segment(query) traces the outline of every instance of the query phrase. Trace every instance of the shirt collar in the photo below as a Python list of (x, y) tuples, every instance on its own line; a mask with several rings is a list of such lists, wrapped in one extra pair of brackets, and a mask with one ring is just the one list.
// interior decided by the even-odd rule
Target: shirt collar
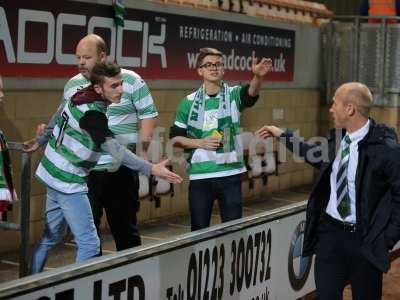
[(357, 130), (351, 133), (345, 133), (348, 134), (352, 142), (358, 142), (364, 138), (368, 132), (369, 130), (370, 124), (370, 120), (368, 119), (364, 126)]

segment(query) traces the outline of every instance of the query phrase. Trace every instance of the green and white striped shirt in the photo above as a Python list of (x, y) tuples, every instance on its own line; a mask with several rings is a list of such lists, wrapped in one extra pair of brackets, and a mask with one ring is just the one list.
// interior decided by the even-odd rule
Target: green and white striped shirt
[(97, 102), (80, 105), (74, 105), (68, 100), (56, 125), (46, 147), (45, 152), (36, 172), (36, 176), (48, 186), (58, 191), (69, 194), (80, 192), (87, 192), (87, 177), (89, 173), (96, 165), (102, 153), (88, 134), (80, 128), (79, 121), (88, 110), (95, 110), (105, 113), (105, 105)]
[[(121, 69), (123, 80), (123, 94), (119, 103), (113, 103), (108, 106), (106, 114), (108, 119), (108, 124), (110, 129), (113, 133), (118, 142), (126, 146), (130, 146), (138, 142), (138, 132), (139, 130), (138, 121), (142, 119), (153, 118), (158, 115), (154, 102), (147, 85), (141, 77), (133, 71)], [(64, 101), (69, 100), (78, 90), (87, 86), (91, 83), (83, 75), (79, 74), (69, 80), (64, 89)], [(104, 169), (109, 167), (112, 163), (112, 157), (107, 154), (103, 154), (99, 161), (96, 169)]]
[[(212, 135), (214, 130), (220, 131), (221, 127), (224, 123), (224, 119), (218, 119), (218, 113), (221, 91), (214, 97), (205, 96), (203, 124), (202, 128), (192, 128), (189, 124), (189, 114), (194, 101), (196, 92), (189, 95), (183, 98), (178, 106), (174, 125), (180, 128), (186, 129), (189, 138), (204, 138)], [(236, 162), (226, 163), (217, 163), (217, 151), (213, 151), (202, 149), (189, 149), (184, 151), (190, 158), (190, 165), (188, 169), (190, 180), (221, 177), (234, 175), (242, 173), (246, 171), (243, 160), (243, 158), (240, 154)], [(240, 127), (240, 113), (244, 108), (241, 102), (240, 93), (242, 86), (228, 87), (228, 99), (230, 99), (231, 109), (232, 124), (238, 132)], [(235, 150), (239, 155), (242, 151), (241, 146), (241, 140), (235, 137)]]

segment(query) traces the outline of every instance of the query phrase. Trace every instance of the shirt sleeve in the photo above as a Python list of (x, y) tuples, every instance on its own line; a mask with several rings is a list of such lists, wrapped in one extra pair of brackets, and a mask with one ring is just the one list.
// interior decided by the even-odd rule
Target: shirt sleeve
[(190, 101), (185, 97), (186, 98), (182, 99), (177, 108), (177, 110), (175, 120), (173, 125), (183, 129), (187, 129), (188, 119), (191, 106), (192, 102)]
[(138, 117), (139, 119), (152, 118), (157, 116), (158, 114), (155, 104), (149, 89), (147, 85), (143, 79), (139, 78), (135, 85), (136, 89), (132, 92), (131, 97), (133, 103), (137, 111)]
[(240, 107), (242, 111), (244, 108), (251, 107), (256, 103), (259, 98), (259, 95), (255, 96), (250, 96), (249, 94), (249, 90), (250, 84), (246, 84), (248, 85), (241, 86), (240, 89)]
[(187, 129), (181, 128), (177, 126), (174, 124), (170, 129), (169, 138), (171, 139), (177, 136), (180, 136), (187, 137)]
[(124, 146), (119, 143), (116, 139), (111, 138), (107, 138), (101, 146), (102, 150), (108, 152), (115, 160), (120, 162), (124, 165), (133, 170), (137, 170), (147, 176), (151, 175), (152, 168), (152, 164), (134, 154), (130, 151)]
[(241, 112), (246, 108), (253, 106), (255, 104), (259, 97), (258, 95), (254, 97), (250, 96), (248, 92), (250, 86), (249, 84), (242, 86), (233, 86), (230, 92), (230, 96), (235, 102), (240, 112)]
[(42, 134), (37, 137), (36, 140), (40, 146), (44, 146), (48, 141), (49, 140), (54, 128), (56, 123), (60, 116), (67, 102), (62, 99), (57, 110), (53, 115), (44, 129)]
[(113, 133), (111, 131), (108, 126), (108, 122), (107, 118), (105, 114), (101, 112), (93, 110), (90, 110), (85, 112), (83, 116), (80, 118), (79, 123), (80, 128), (86, 131), (90, 136), (98, 148), (105, 142), (107, 137), (113, 137)]

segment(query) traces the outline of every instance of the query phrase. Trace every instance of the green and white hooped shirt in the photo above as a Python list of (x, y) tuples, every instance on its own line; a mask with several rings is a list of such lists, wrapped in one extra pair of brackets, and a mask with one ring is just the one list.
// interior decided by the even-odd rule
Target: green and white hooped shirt
[(88, 189), (86, 184), (88, 174), (96, 165), (102, 153), (88, 134), (80, 128), (79, 121), (87, 111), (92, 110), (99, 111), (105, 113), (105, 104), (97, 102), (79, 105), (73, 105), (69, 99), (59, 118), (46, 147), (45, 152), (36, 172), (36, 176), (48, 186), (58, 191), (69, 194), (81, 192), (87, 192)]
[[(204, 94), (204, 113), (202, 125), (198, 125), (197, 128), (189, 124), (197, 124), (190, 121), (188, 117), (196, 118), (196, 113), (189, 114), (195, 101), (197, 91), (183, 98), (178, 106), (174, 125), (187, 130), (188, 137), (193, 138), (204, 138), (212, 135), (215, 130), (223, 132), (222, 128), (227, 117), (221, 116), (219, 112), (221, 97), (225, 97), (230, 104), (230, 109), (231, 125), (236, 133), (234, 140), (234, 151), (229, 153), (224, 153), (225, 157), (225, 162), (219, 161), (219, 156), (218, 151), (213, 151), (202, 149), (188, 149), (184, 151), (190, 158), (188, 171), (190, 180), (202, 179), (229, 176), (244, 173), (246, 169), (243, 161), (241, 140), (238, 134), (240, 127), (240, 112), (245, 108), (241, 103), (240, 93), (242, 86), (226, 86), (225, 92), (221, 89), (218, 95), (211, 97)], [(228, 157), (233, 155), (235, 157)]]
[[(132, 146), (138, 142), (138, 132), (139, 130), (138, 121), (142, 119), (157, 117), (158, 113), (148, 87), (142, 78), (134, 72), (126, 69), (121, 69), (123, 80), (123, 94), (119, 103), (113, 103), (108, 106), (106, 114), (108, 119), (108, 124), (110, 129), (119, 143), (128, 146), (132, 151)], [(68, 100), (80, 89), (89, 85), (90, 83), (83, 75), (78, 74), (67, 82), (64, 91), (64, 101)], [(101, 157), (95, 169), (101, 170), (111, 168), (113, 160), (110, 155), (104, 153)]]

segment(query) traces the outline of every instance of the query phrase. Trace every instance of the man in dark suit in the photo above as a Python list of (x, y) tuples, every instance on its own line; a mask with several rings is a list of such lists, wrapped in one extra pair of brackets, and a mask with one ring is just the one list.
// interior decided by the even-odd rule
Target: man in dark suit
[(294, 151), (312, 165), (320, 170), (308, 202), (303, 250), (303, 257), (316, 253), (315, 266), (315, 277), (318, 299), (325, 300), (342, 299), (343, 290), (347, 282), (351, 283), (353, 299), (365, 300), (381, 299), (382, 287), (382, 274), (390, 268), (389, 251), (400, 238), (400, 150), (394, 130), (384, 125), (377, 124), (368, 116), (372, 103), (372, 95), (368, 88), (360, 83), (353, 82), (344, 84), (337, 89), (330, 112), (332, 114), (336, 129), (331, 130), (327, 140), (317, 144), (305, 143), (289, 130), (283, 130), (274, 126), (265, 126), (256, 132), (261, 137), (279, 137), (289, 150)]

